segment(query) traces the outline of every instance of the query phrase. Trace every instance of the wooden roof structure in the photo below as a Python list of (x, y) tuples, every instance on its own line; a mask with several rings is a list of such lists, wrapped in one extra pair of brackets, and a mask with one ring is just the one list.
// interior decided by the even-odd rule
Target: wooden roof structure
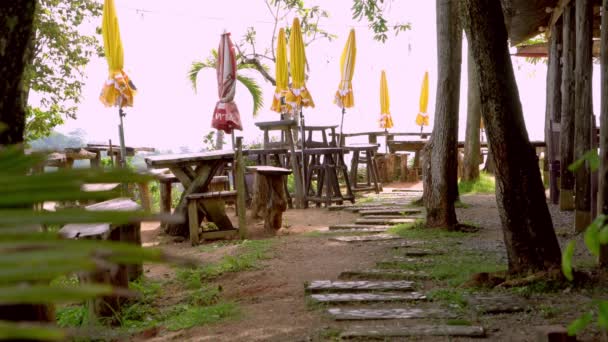
[[(565, 7), (574, 0), (501, 0), (503, 7), (503, 11), (505, 18), (505, 22), (509, 36), (511, 45), (515, 46), (541, 33), (549, 33), (552, 26), (558, 21), (562, 14)], [(594, 9), (594, 23), (593, 36), (599, 38), (600, 10), (601, 0), (595, 0)]]

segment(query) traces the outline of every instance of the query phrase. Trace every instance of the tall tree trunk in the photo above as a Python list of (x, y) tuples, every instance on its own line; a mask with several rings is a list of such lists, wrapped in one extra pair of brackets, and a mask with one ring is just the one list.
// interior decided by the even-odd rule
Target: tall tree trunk
[(467, 70), (468, 80), (467, 107), (467, 118), (465, 140), (463, 170), (462, 180), (467, 181), (472, 181), (479, 178), (480, 150), (480, 124), (481, 114), (478, 79), (476, 77), (477, 73), (475, 69), (476, 67), (471, 53), (471, 49), (469, 45), (468, 50), (468, 72)]
[(0, 130), (0, 145), (23, 143), (25, 121), (25, 103), (23, 87), (24, 70), (28, 61), (25, 57), (33, 32), (33, 22), (36, 5), (36, 0), (0, 1), (0, 74), (2, 78), (0, 85), (0, 122), (7, 126), (4, 131)]
[(567, 168), (573, 162), (574, 150), (574, 131), (575, 99), (574, 95), (575, 85), (574, 78), (575, 56), (575, 8), (573, 3), (570, 3), (564, 10), (562, 18), (563, 24), (563, 51), (562, 55), (563, 57), (561, 93), (562, 93), (561, 104), (560, 143), (560, 197), (559, 202), (560, 210), (574, 210), (574, 174)]
[[(0, 1), (0, 73), (2, 80), (0, 84), (0, 122), (6, 126), (4, 130), (0, 129), (0, 146), (23, 143), (25, 122), (25, 108), (26, 104), (23, 79), (25, 67), (28, 62), (26, 54), (33, 32), (33, 22), (37, 2), (33, 0)], [(0, 320), (23, 321), (33, 321), (50, 322), (54, 321), (54, 316), (50, 308), (44, 305), (0, 305)]]
[(427, 226), (449, 228), (457, 224), (454, 203), (458, 196), (457, 177), (458, 112), (459, 108), (462, 38), (462, 28), (460, 24), (458, 7), (459, 0), (437, 0), (436, 4), (438, 55), (438, 72), (437, 99), (435, 111), (435, 118), (432, 137), (424, 150), (424, 201), (427, 213)]
[(549, 44), (549, 50), (546, 89), (545, 140), (547, 146), (548, 158), (550, 173), (550, 199), (552, 203), (557, 204), (559, 200), (559, 182), (557, 178), (558, 174), (554, 169), (558, 161), (559, 149), (559, 140), (553, 132), (558, 129), (561, 118), (561, 93), (560, 89), (561, 85), (561, 40), (562, 34), (561, 24), (562, 22), (560, 18), (551, 29), (551, 34)]
[(530, 143), (525, 125), (507, 42), (508, 38), (500, 1), (490, 0), (462, 0), (463, 17), (465, 29), (476, 62), (480, 88), (482, 115), (492, 149), (496, 170), (496, 197), (509, 263), (509, 273), (521, 273), (561, 267), (561, 254), (546, 201), (544, 189), (539, 170), (534, 149)]
[[(575, 135), (574, 158), (578, 159), (591, 149), (591, 121), (593, 116), (592, 111), (592, 33), (593, 4), (591, 0), (577, 0), (576, 5), (576, 36), (575, 87)], [(583, 231), (591, 222), (591, 193), (590, 170), (587, 162), (585, 165), (575, 172), (575, 231)]]
[[(600, 132), (599, 151), (600, 167), (598, 173), (599, 182), (598, 189), (598, 210), (600, 214), (608, 215), (608, 28), (608, 0), (603, 0), (601, 9), (602, 13), (601, 20), (601, 73), (601, 98), (600, 121)], [(600, 267), (608, 268), (608, 244), (601, 247), (600, 258)]]

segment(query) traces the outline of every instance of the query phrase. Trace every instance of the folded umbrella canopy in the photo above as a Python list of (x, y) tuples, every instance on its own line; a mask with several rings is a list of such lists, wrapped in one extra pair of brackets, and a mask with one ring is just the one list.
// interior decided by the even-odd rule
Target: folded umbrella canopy
[(238, 109), (234, 101), (236, 86), (236, 60), (234, 48), (230, 38), (230, 32), (222, 34), (218, 50), (217, 69), (218, 93), (219, 98), (214, 111), (212, 122), (212, 127), (224, 131), (229, 134), (235, 129), (242, 130), (242, 126)]
[(288, 78), (287, 45), (285, 36), (285, 32), (282, 27), (279, 31), (276, 50), (275, 79), (276, 85), (271, 108), (272, 110), (282, 114), (288, 109), (285, 106), (285, 97), (289, 89)]
[(104, 45), (104, 50), (108, 64), (109, 72), (109, 76), (102, 89), (100, 97), (101, 102), (107, 107), (116, 106), (119, 108), (119, 135), (121, 151), (121, 166), (126, 168), (126, 149), (124, 135), (123, 117), (126, 115), (122, 109), (124, 107), (132, 107), (136, 88), (124, 71), (124, 54), (114, 0), (105, 0), (104, 5), (102, 23), (102, 30)]
[(381, 73), (380, 92), (380, 102), (381, 112), (380, 110), (381, 116), (379, 122), (381, 128), (388, 129), (393, 127), (393, 123), (392, 118), (390, 112), (390, 102), (388, 89), (385, 71), (383, 69)]
[(299, 19), (294, 17), (289, 39), (290, 67), (292, 82), (290, 90), (287, 94), (286, 100), (296, 111), (302, 107), (314, 107), (314, 102), (309, 92), (306, 87), (305, 78), (306, 61), (305, 48), (302, 36)]
[(342, 114), (340, 128), (340, 139), (342, 139), (344, 115), (346, 111), (345, 108), (350, 108), (354, 106), (354, 96), (352, 86), (352, 80), (354, 71), (356, 56), (356, 49), (355, 32), (353, 28), (351, 30), (342, 54), (340, 64), (341, 80), (337, 92), (336, 92), (334, 101), (338, 106), (342, 108)]
[(124, 53), (120, 35), (118, 20), (115, 8), (114, 0), (105, 0), (104, 5), (102, 23), (102, 30), (104, 45), (104, 50), (108, 64), (109, 72), (109, 76), (103, 87), (100, 97), (101, 102), (106, 106), (129, 107), (133, 107), (133, 99), (136, 89), (132, 82), (123, 70), (124, 66)]
[(416, 117), (416, 124), (421, 127), (421, 132), (423, 131), (423, 127), (429, 125), (429, 116), (427, 113), (428, 104), (429, 88), (428, 71), (426, 71), (423, 79), (420, 98), (420, 103), (419, 112)]

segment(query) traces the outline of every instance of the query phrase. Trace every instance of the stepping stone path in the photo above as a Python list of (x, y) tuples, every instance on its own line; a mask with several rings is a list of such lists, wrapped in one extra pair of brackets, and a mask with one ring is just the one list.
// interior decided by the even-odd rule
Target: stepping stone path
[[(425, 241), (408, 240), (389, 234), (373, 234), (353, 236), (330, 236), (330, 240), (349, 243), (351, 242), (373, 244), (391, 249), (405, 248), (399, 251), (400, 255), (377, 263), (378, 269), (369, 269), (345, 271), (339, 274), (338, 280), (315, 280), (305, 286), (305, 291), (312, 302), (329, 305), (327, 312), (335, 321), (352, 321), (358, 324), (353, 326), (343, 326), (340, 339), (361, 339), (400, 340), (414, 336), (485, 337), (485, 332), (483, 326), (433, 325), (433, 320), (457, 318), (458, 314), (449, 310), (433, 307), (435, 303), (422, 304), (427, 298), (423, 292), (414, 292), (421, 287), (412, 280), (429, 278), (426, 272), (399, 269), (399, 264), (414, 264), (423, 265), (432, 262), (425, 256), (442, 255), (442, 251), (412, 247), (424, 246)], [(405, 207), (422, 195), (421, 191), (402, 191), (397, 191), (370, 196), (374, 201), (354, 205), (332, 206), (329, 210), (343, 210), (358, 213), (362, 216), (353, 223), (329, 226), (329, 232), (352, 233), (376, 233), (386, 232), (391, 226), (404, 223), (412, 223), (422, 216), (423, 210)], [(525, 303), (509, 296), (496, 297), (479, 295), (466, 298), (470, 305), (480, 313), (513, 312), (507, 310), (523, 310)], [(423, 324), (401, 324), (396, 320), (429, 320)], [(385, 324), (377, 325), (380, 319)]]
[(432, 318), (454, 318), (458, 316), (445, 310), (435, 309), (409, 308), (379, 309), (359, 309), (337, 308), (331, 308), (326, 311), (337, 321), (346, 320), (375, 320), (398, 319), (409, 319)]
[(311, 293), (328, 292), (330, 291), (335, 292), (342, 292), (377, 291), (413, 291), (414, 289), (412, 281), (336, 281), (323, 280), (319, 281), (313, 281), (305, 287), (306, 291)]
[(343, 236), (333, 237), (329, 239), (333, 241), (346, 242), (354, 243), (358, 242), (381, 241), (396, 240), (401, 238), (397, 236), (388, 234), (374, 234), (376, 235), (358, 236)]
[(386, 293), (340, 293), (318, 294), (313, 294), (309, 297), (315, 302), (323, 304), (347, 304), (345, 303), (353, 304), (383, 302), (409, 302), (413, 301), (426, 300), (426, 296), (418, 292), (400, 293), (384, 292)]

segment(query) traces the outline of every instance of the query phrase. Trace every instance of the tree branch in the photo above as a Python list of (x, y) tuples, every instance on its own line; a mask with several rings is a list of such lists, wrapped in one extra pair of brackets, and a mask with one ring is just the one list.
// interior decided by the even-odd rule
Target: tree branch
[(276, 81), (266, 70), (259, 60), (260, 59), (254, 58), (243, 58), (242, 61), (244, 63), (253, 65), (258, 72), (268, 81), (274, 86), (276, 86)]

